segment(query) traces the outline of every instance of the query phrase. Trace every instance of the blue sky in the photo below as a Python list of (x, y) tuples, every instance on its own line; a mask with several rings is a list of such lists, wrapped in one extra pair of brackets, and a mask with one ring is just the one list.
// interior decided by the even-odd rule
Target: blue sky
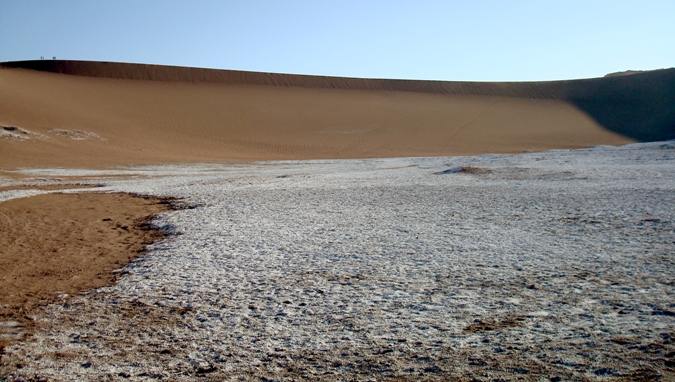
[(592, 77), (627, 69), (651, 69), (675, 66), (675, 1), (606, 1), (602, 0), (516, 1), (395, 1), (308, 0), (248, 1), (156, 1), (150, 0), (70, 1), (0, 0), (0, 61), (34, 59), (44, 56), (71, 59), (135, 62), (262, 71), (366, 77), (454, 80), (541, 80)]

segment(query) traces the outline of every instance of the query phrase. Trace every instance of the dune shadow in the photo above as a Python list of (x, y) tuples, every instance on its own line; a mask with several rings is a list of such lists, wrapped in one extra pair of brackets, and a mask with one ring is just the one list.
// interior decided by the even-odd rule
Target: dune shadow
[(654, 71), (626, 76), (584, 81), (577, 86), (566, 89), (565, 99), (583, 111), (604, 128), (641, 142), (670, 140), (675, 138), (675, 69)]

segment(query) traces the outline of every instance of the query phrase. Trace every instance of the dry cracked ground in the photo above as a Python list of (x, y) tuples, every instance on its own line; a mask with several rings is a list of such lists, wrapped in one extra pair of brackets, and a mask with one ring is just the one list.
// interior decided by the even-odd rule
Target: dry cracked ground
[[(446, 158), (413, 158), (331, 161), (270, 162), (236, 166), (151, 167), (119, 170), (139, 177), (131, 180), (107, 180), (105, 189), (181, 197), (194, 208), (164, 213), (155, 223), (172, 235), (151, 247), (149, 253), (127, 266), (117, 284), (59, 301), (36, 312), (37, 333), (7, 349), (0, 374), (7, 380), (442, 380), (674, 380), (675, 292), (675, 142), (665, 142), (571, 151)], [(31, 174), (102, 175), (91, 171), (41, 170)], [(0, 198), (22, 196), (23, 190)]]

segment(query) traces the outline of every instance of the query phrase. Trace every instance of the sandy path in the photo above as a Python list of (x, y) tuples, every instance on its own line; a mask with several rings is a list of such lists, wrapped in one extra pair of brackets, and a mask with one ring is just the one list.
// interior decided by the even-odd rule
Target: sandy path
[[(55, 300), (60, 295), (69, 295), (111, 284), (115, 277), (112, 272), (123, 267), (140, 253), (144, 246), (163, 237), (162, 233), (148, 225), (149, 219), (156, 214), (167, 210), (169, 206), (160, 198), (143, 198), (121, 193), (94, 193), (72, 194), (52, 193), (0, 202), (0, 286), (0, 349), (15, 339), (21, 338), (33, 323), (28, 317), (36, 306)], [(50, 189), (57, 189), (54, 184)]]
[(99, 185), (91, 184), (73, 184), (63, 183), (41, 184), (30, 184), (21, 183), (13, 185), (0, 186), (0, 192), (10, 191), (27, 190), (53, 191), (58, 190), (80, 189), (89, 188), (95, 188)]

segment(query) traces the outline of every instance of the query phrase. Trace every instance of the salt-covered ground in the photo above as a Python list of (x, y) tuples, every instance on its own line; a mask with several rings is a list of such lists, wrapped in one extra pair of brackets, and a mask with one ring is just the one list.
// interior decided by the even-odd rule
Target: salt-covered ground
[[(551, 380), (609, 378), (673, 380), (674, 374), (675, 299), (675, 142), (665, 142), (583, 150), (477, 157), (274, 162), (235, 166), (148, 167), (124, 170), (141, 178), (106, 182), (111, 190), (183, 197), (192, 208), (167, 213), (156, 223), (175, 234), (126, 268), (118, 284), (46, 307), (35, 318), (45, 327), (25, 342), (7, 350), (9, 377), (45, 377), (58, 380), (192, 380), (199, 376), (220, 380), (323, 380), (444, 379), (453, 378)], [(86, 171), (42, 170), (31, 175), (92, 175)]]

